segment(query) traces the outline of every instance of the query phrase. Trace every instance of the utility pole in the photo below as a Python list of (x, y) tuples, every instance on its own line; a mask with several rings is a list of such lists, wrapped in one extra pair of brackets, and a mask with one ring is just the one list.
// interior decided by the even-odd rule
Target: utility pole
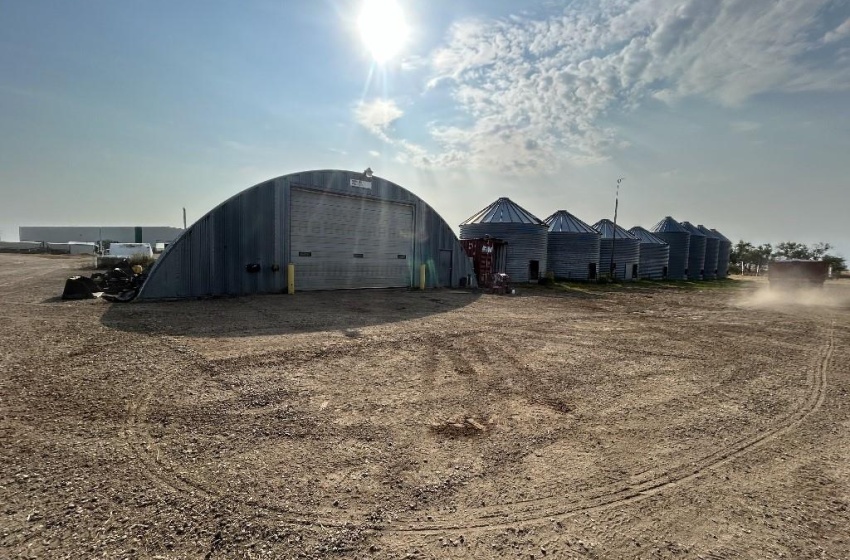
[(186, 219), (186, 209), (187, 208), (183, 207), (183, 229), (185, 230), (187, 226)]
[(614, 255), (617, 231), (616, 229), (617, 225), (618, 205), (619, 187), (624, 178), (619, 178), (617, 181), (615, 199), (614, 226), (612, 234), (611, 263), (610, 261), (609, 275), (614, 279), (616, 277)]

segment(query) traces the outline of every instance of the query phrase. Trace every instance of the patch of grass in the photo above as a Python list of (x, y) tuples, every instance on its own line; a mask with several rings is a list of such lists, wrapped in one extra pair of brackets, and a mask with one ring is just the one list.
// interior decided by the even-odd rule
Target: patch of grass
[(598, 282), (586, 281), (571, 281), (557, 280), (550, 284), (534, 286), (523, 286), (524, 291), (529, 291), (529, 287), (534, 291), (552, 291), (564, 293), (587, 294), (628, 291), (686, 290), (690, 291), (701, 290), (735, 290), (749, 287), (749, 282), (735, 279), (728, 278), (726, 279), (696, 281), (684, 280), (680, 281), (668, 280), (638, 280), (627, 282), (616, 280), (604, 279)]

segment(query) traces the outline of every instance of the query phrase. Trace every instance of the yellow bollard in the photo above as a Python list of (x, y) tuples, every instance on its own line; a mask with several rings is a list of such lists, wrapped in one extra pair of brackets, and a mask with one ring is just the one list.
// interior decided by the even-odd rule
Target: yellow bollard
[(289, 263), (287, 267), (287, 280), (288, 284), (287, 293), (290, 294), (295, 294), (295, 268), (293, 263)]
[(420, 267), (420, 290), (424, 291), (426, 288), (426, 275), (427, 265), (423, 263)]

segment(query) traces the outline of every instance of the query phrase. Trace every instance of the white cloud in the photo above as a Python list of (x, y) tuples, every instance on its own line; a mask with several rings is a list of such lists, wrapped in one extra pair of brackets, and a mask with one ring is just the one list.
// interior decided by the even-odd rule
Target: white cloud
[(375, 150), (371, 150), (367, 153), (372, 156), (377, 158), (381, 156), (381, 153)]
[(849, 18), (843, 22), (843, 23), (833, 30), (828, 32), (823, 38), (823, 42), (827, 44), (840, 41), (850, 36), (850, 18)]
[(377, 99), (367, 102), (361, 101), (355, 109), (355, 118), (357, 122), (381, 138), (388, 140), (386, 133), (390, 125), (405, 114), (393, 100), (383, 99)]
[(761, 124), (756, 122), (750, 121), (736, 121), (729, 124), (733, 131), (740, 133), (746, 133), (753, 132), (761, 128)]
[[(823, 36), (825, 8), (839, 0), (605, 0), (597, 4), (587, 2), (583, 11), (569, 7), (563, 14), (545, 19), (515, 17), (499, 20), (464, 20), (452, 25), (444, 45), (432, 53), (428, 92), (450, 93), (458, 118), (433, 123), (427, 128), (436, 149), (429, 150), (395, 139), (404, 160), (427, 166), (489, 168), (504, 171), (553, 170), (565, 161), (577, 165), (605, 160), (621, 143), (616, 130), (602, 123), (615, 112), (634, 110), (652, 98), (669, 104), (687, 97), (703, 98), (723, 106), (740, 106), (755, 95), (770, 92), (834, 91), (850, 89), (850, 66), (835, 62), (849, 57), (847, 51), (825, 52), (850, 33), (850, 23), (845, 22)], [(387, 126), (402, 114), (394, 105), (369, 109), (359, 121), (385, 139)], [(754, 130), (755, 122), (732, 125), (738, 131)]]

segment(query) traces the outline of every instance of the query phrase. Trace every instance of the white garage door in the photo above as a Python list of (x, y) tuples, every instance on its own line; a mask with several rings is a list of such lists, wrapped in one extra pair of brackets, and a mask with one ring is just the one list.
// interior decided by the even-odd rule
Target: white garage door
[(292, 188), (291, 193), (291, 208), (290, 219), (291, 259), (295, 266), (296, 290), (308, 290), (410, 286), (413, 239), (413, 206), (384, 201)]

